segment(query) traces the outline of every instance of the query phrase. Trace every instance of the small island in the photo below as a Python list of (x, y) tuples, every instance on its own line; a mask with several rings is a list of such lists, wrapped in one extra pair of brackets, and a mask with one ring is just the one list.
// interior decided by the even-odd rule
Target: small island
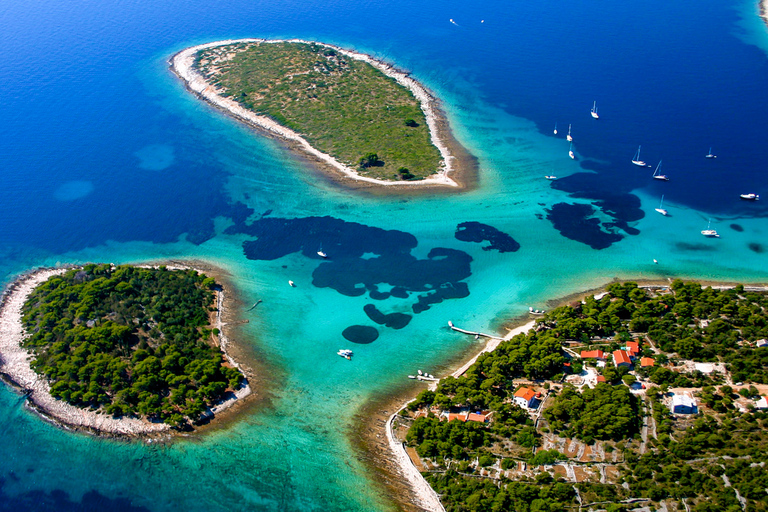
[(214, 279), (193, 269), (103, 264), (89, 264), (71, 269), (43, 269), (21, 277), (5, 291), (1, 309), (0, 372), (7, 381), (24, 391), (34, 408), (57, 423), (101, 434), (136, 435), (191, 429), (250, 392), (247, 380), (236, 364), (222, 349), (225, 341), (221, 332), (220, 303), (223, 299), (221, 288)]
[(460, 187), (457, 176), (474, 166), (474, 161), (452, 136), (447, 121), (439, 108), (436, 98), (406, 73), (369, 56), (324, 43), (296, 40), (267, 40), (246, 39), (210, 43), (186, 49), (172, 57), (171, 64), (174, 71), (194, 93), (237, 118), (278, 138), (324, 169), (332, 169), (336, 176), (376, 185), (422, 185)]
[[(554, 511), (583, 509), (612, 511), (654, 510), (708, 512), (713, 511), (764, 510), (768, 505), (768, 473), (764, 469), (768, 439), (768, 296), (763, 289), (749, 289), (741, 285), (717, 288), (676, 280), (668, 285), (639, 286), (633, 282), (609, 284), (605, 292), (556, 308), (494, 343), (494, 351), (481, 353), (473, 363), (424, 390), (388, 422), (389, 441), (422, 506), (429, 510), (467, 511), (476, 510)], [(433, 489), (427, 488), (414, 471), (418, 470)]]

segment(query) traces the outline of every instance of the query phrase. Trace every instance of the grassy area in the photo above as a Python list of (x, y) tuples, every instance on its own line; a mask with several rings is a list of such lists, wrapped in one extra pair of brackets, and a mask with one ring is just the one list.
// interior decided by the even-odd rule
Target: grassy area
[[(206, 49), (198, 53), (196, 60), (197, 69), (226, 96), (230, 97), (256, 113), (267, 116), (302, 135), (313, 146), (358, 171), (362, 175), (384, 180), (421, 179), (437, 172), (442, 161), (439, 150), (431, 143), (429, 129), (418, 101), (410, 91), (369, 64), (347, 57), (328, 47), (316, 44), (287, 43), (240, 43)], [(378, 158), (364, 158), (373, 154)]]

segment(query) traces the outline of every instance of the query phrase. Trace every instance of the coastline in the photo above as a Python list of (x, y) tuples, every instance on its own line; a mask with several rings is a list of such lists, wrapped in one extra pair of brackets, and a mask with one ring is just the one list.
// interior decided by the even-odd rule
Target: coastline
[(768, 26), (768, 0), (760, 0), (758, 3), (759, 16), (761, 17), (767, 26)]
[[(27, 396), (26, 406), (48, 421), (66, 429), (82, 431), (101, 436), (130, 437), (169, 437), (174, 434), (169, 425), (140, 418), (121, 417), (117, 418), (95, 411), (73, 406), (52, 396), (48, 380), (37, 374), (30, 366), (30, 354), (20, 345), (25, 336), (22, 321), (22, 307), (30, 293), (39, 285), (51, 277), (80, 266), (67, 266), (60, 268), (41, 268), (23, 274), (7, 285), (0, 301), (0, 378), (9, 385)], [(246, 375), (246, 384), (228, 398), (217, 403), (204, 414), (203, 420), (208, 421), (216, 415), (244, 401), (252, 392), (249, 382), (249, 374), (227, 352), (228, 339), (223, 330), (226, 325), (222, 318), (226, 310), (223, 291), (217, 291), (216, 327), (221, 331), (221, 348), (228, 362)], [(190, 266), (174, 264), (170, 269), (191, 269), (204, 272)], [(136, 265), (147, 267), (158, 265)]]
[[(250, 126), (278, 139), (324, 170), (332, 170), (331, 177), (350, 185), (354, 188), (376, 186), (391, 190), (392, 186), (399, 190), (433, 188), (466, 189), (475, 182), (467, 168), (476, 172), (476, 161), (453, 137), (446, 117), (440, 108), (438, 99), (423, 86), (404, 72), (387, 63), (365, 54), (324, 43), (296, 39), (278, 40), (254, 39), (239, 39), (218, 41), (195, 46), (182, 50), (171, 57), (169, 62), (172, 70), (185, 84), (186, 88), (204, 100)], [(239, 43), (282, 43), (312, 43), (333, 49), (346, 56), (369, 64), (411, 91), (420, 104), (430, 130), (431, 140), (441, 154), (444, 166), (437, 173), (418, 181), (386, 181), (359, 175), (356, 170), (343, 164), (331, 156), (313, 147), (302, 136), (267, 117), (258, 115), (244, 108), (235, 101), (218, 94), (215, 88), (194, 70), (194, 56), (199, 50)]]

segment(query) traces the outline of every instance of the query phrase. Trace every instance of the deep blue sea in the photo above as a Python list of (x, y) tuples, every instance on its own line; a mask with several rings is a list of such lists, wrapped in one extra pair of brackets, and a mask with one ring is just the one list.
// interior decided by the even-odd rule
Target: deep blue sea
[[(389, 510), (393, 506), (349, 439), (368, 400), (414, 384), (406, 378), (420, 367), (441, 376), (475, 343), (449, 331), (446, 322), (489, 332), (533, 306), (619, 278), (768, 281), (768, 94), (768, 31), (758, 16), (756, 0), (611, 2), (407, 1), (129, 0), (0, 2), (0, 275), (4, 284), (31, 267), (64, 263), (200, 258), (225, 268), (246, 304), (264, 300), (239, 335), (269, 366), (271, 404), (222, 429), (163, 445), (103, 440), (59, 430), (23, 408), (23, 398), (0, 386), (0, 511), (47, 510)], [(284, 150), (193, 97), (168, 70), (167, 59), (185, 46), (239, 37), (315, 39), (370, 53), (408, 70), (441, 97), (457, 138), (480, 160), (479, 188), (468, 193), (418, 197), (381, 197), (340, 189)], [(639, 145), (649, 169), (630, 164)], [(661, 159), (668, 183), (650, 179)], [(722, 237), (708, 240), (699, 233), (710, 223)], [(565, 134), (571, 124), (575, 160), (570, 160)], [(335, 355), (339, 348), (355, 349), (352, 363)], [(764, 195), (765, 201), (740, 201), (747, 191)], [(655, 213), (663, 194), (667, 217)], [(594, 101), (601, 119), (589, 116)], [(330, 257), (322, 261), (315, 253), (322, 248)]]

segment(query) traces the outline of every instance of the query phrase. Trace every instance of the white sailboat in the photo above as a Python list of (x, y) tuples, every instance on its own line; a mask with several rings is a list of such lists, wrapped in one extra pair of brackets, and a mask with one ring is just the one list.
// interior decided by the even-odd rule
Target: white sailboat
[(554, 129), (554, 135), (557, 135), (558, 131), (557, 128), (557, 124), (556, 122)]
[(716, 230), (710, 228), (711, 223), (711, 219), (710, 217), (708, 224), (707, 229), (701, 231), (701, 234), (705, 236), (706, 237), (713, 237), (711, 238), (719, 237), (719, 235)]
[(570, 159), (575, 159), (575, 156), (573, 150), (573, 146), (571, 142), (570, 146), (568, 155), (569, 154)]
[(637, 151), (634, 157), (633, 156), (632, 164), (642, 167), (647, 167), (648, 165), (647, 163), (641, 160), (640, 159), (640, 154), (641, 146), (639, 146)]
[(571, 135), (571, 124), (569, 124), (569, 126), (568, 133), (566, 137), (567, 141), (572, 142), (573, 140), (573, 139)]
[(712, 148), (710, 147), (707, 155), (705, 155), (705, 158), (710, 159), (718, 158), (712, 152)]
[(670, 179), (665, 175), (659, 174), (659, 173), (661, 166), (662, 161), (660, 160), (652, 176), (652, 178), (658, 180), (667, 181)]
[(665, 216), (669, 215), (667, 210), (663, 208), (663, 203), (664, 195), (662, 195), (659, 207), (654, 210)]
[(544, 175), (545, 179), (550, 180), (555, 180), (558, 178), (554, 175)]
[(596, 101), (594, 101), (593, 104), (593, 106), (591, 110), (591, 115), (594, 119), (598, 119), (599, 117), (596, 105)]

